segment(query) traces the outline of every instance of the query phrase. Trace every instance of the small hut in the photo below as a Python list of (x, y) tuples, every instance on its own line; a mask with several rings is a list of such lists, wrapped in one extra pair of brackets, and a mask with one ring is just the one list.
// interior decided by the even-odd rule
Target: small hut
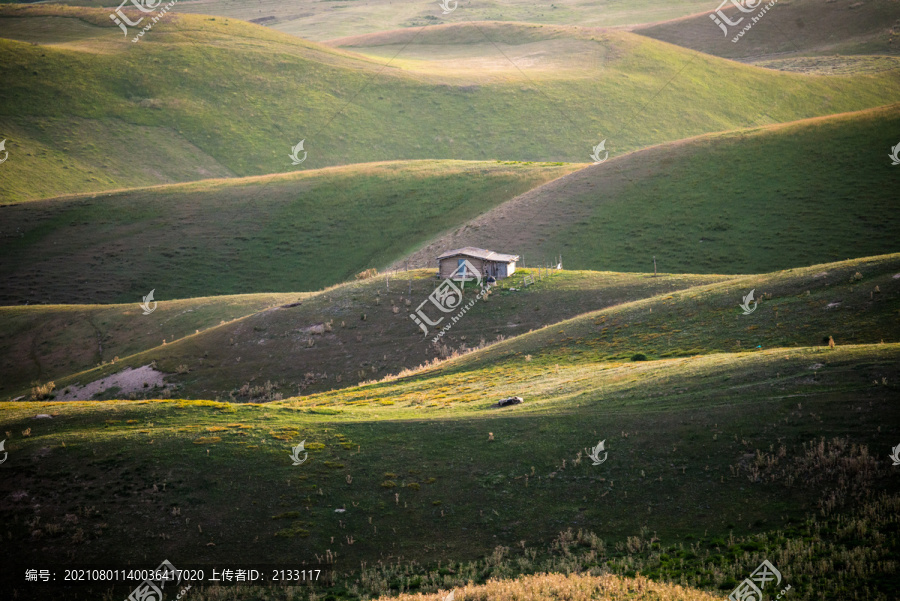
[[(491, 277), (498, 279), (509, 277), (515, 272), (516, 263), (519, 259), (518, 255), (503, 254), (488, 250), (474, 247), (466, 247), (448, 251), (437, 257), (439, 265), (439, 278), (447, 278), (453, 276), (466, 261), (475, 269), (479, 271), (483, 278)], [(476, 274), (465, 274), (471, 277)]]

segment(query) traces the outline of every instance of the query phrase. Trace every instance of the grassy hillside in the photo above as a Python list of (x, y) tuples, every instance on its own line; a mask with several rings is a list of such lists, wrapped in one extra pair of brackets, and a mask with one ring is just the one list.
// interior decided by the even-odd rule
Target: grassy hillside
[[(652, 358), (826, 344), (830, 335), (839, 344), (875, 344), (883, 342), (900, 342), (900, 276), (900, 253), (729, 280), (590, 313), (499, 344), (454, 362), (452, 369), (463, 363), (477, 362), (503, 368), (496, 364), (501, 358), (508, 362), (520, 363), (523, 355), (532, 354), (535, 361), (551, 364), (574, 361), (578, 358), (593, 361), (628, 361), (636, 352)], [(749, 316), (739, 309), (740, 300), (753, 289), (760, 305)]]
[[(900, 104), (864, 112), (697, 138), (636, 152), (575, 173), (518, 197), (425, 245), (410, 258), (412, 265), (422, 265), (440, 249), (468, 246), (511, 247), (535, 260), (562, 254), (566, 268), (604, 268), (627, 271), (652, 270), (654, 255), (660, 270), (672, 272), (752, 273), (898, 251), (900, 171), (888, 157), (900, 127)], [(778, 97), (775, 107), (792, 102), (788, 97)]]
[[(509, 65), (501, 78), (487, 82), (472, 69), (446, 74), (446, 65), (432, 73), (383, 66), (385, 61), (307, 42), (261, 27), (223, 18), (170, 14), (136, 44), (124, 37), (103, 9), (44, 7), (0, 7), (0, 77), (9, 83), (0, 90), (0, 135), (6, 138), (10, 159), (4, 163), (0, 194), (8, 201), (227, 175), (243, 176), (389, 159), (491, 159), (586, 162), (592, 147), (605, 137), (613, 156), (655, 143), (748, 125), (765, 112), (776, 122), (882, 105), (896, 98), (900, 72), (827, 78), (772, 72), (705, 56), (632, 34), (571, 27), (486, 23), (453, 29), (465, 40), (481, 35), (479, 52), (491, 52), (484, 60), (501, 61), (503, 46), (567, 38), (582, 51), (562, 79), (547, 68)], [(307, 161), (293, 168), (288, 153), (304, 139)], [(772, 97), (790, 97), (773, 108)], [(529, 129), (521, 128), (522, 115), (528, 115)], [(64, 48), (47, 42), (68, 39)]]
[(315, 290), (349, 279), (366, 268), (382, 267), (412, 251), (428, 239), (542, 183), (572, 171), (576, 165), (448, 161), (419, 161), (349, 166), (263, 177), (201, 182), (123, 191), (97, 196), (70, 197), (3, 207), (0, 244), (0, 276), (6, 282), (0, 294), (0, 304), (135, 302), (154, 288), (158, 299), (271, 291)]
[(41, 383), (97, 365), (109, 363), (126, 356), (160, 345), (162, 340), (172, 341), (274, 306), (296, 302), (308, 297), (310, 293), (263, 294), (211, 297), (182, 300), (169, 300), (156, 297), (157, 304), (151, 315), (144, 315), (137, 301), (126, 305), (72, 305), (0, 307), (0, 394), (23, 387), (34, 381)]
[[(137, 303), (102, 308), (78, 306), (0, 308), (0, 329), (10, 351), (0, 373), (0, 391), (7, 399), (27, 393), (32, 382), (55, 380), (58, 394), (73, 382), (85, 384), (129, 366), (137, 368), (155, 361), (158, 369), (174, 375), (181, 365), (191, 370), (178, 379), (177, 395), (188, 398), (217, 398), (256, 401), (338, 388), (412, 368), (453, 351), (512, 336), (593, 310), (725, 279), (729, 276), (669, 276), (565, 271), (540, 280), (524, 293), (499, 292), (455, 326), (443, 349), (435, 348), (408, 316), (437, 286), (433, 270), (410, 272), (410, 282), (402, 272), (387, 282), (385, 276), (339, 286), (322, 292), (297, 295), (257, 295), (161, 302), (156, 312), (142, 317)], [(291, 304), (299, 300), (303, 304), (274, 311), (260, 311), (276, 303)], [(97, 334), (104, 347), (104, 365), (97, 368)], [(503, 283), (502, 289), (521, 285), (522, 273)], [(219, 326), (220, 320), (256, 313), (248, 318)], [(242, 302), (243, 313), (227, 312), (231, 304)], [(138, 390), (137, 397), (159, 395), (160, 391)], [(90, 370), (73, 378), (64, 377), (83, 370)], [(324, 323), (331, 322), (332, 331), (324, 332)], [(110, 365), (109, 360), (118, 355), (120, 361)], [(117, 393), (100, 392), (103, 399)]]
[[(643, 35), (718, 56), (741, 60), (757, 60), (764, 57), (858, 55), (900, 55), (900, 42), (896, 34), (900, 21), (900, 6), (892, 0), (869, 0), (862, 2), (851, 0), (792, 0), (778, 2), (735, 43), (732, 39), (758, 12), (746, 13), (748, 17), (739, 26), (729, 27), (727, 36), (709, 17), (709, 12), (717, 7), (714, 3), (702, 9), (706, 12), (656, 24), (646, 25), (633, 29)], [(730, 4), (723, 12), (733, 21), (737, 21), (744, 13)]]
[[(707, 4), (702, 0), (636, 0), (626, 3), (604, 0), (587, 3), (571, 0), (555, 1), (549, 4), (518, 0), (484, 3), (459, 1), (457, 10), (445, 16), (438, 4), (411, 0), (393, 0), (388, 11), (381, 4), (360, 2), (334, 3), (303, 3), (302, 8), (295, 3), (272, 0), (259, 0), (252, 4), (222, 0), (182, 0), (178, 5), (181, 12), (221, 15), (249, 21), (256, 19), (266, 26), (307, 39), (319, 41), (392, 29), (459, 22), (463, 20), (480, 21), (532, 22), (546, 24), (567, 24), (603, 27), (653, 22), (695, 13), (707, 9)], [(73, 0), (81, 5), (85, 0)]]
[[(767, 557), (778, 566), (800, 600), (849, 589), (889, 598), (896, 580), (897, 535), (891, 521), (897, 488), (886, 456), (895, 439), (884, 425), (900, 419), (896, 402), (900, 345), (888, 344), (826, 349), (798, 348), (604, 367), (586, 361), (556, 370), (524, 361), (515, 378), (527, 405), (502, 411), (488, 409), (493, 393), (479, 394), (473, 403), (454, 403), (497, 375), (491, 368), (455, 374), (440, 388), (414, 393), (418, 381), (408, 381), (409, 403), (369, 385), (370, 400), (357, 399), (366, 389), (266, 405), (240, 405), (185, 401), (1, 404), (0, 428), (9, 431), (0, 494), (9, 500), (0, 511), (14, 538), (42, 541), (44, 561), (63, 560), (73, 550), (83, 562), (168, 557), (172, 562), (281, 561), (287, 556), (336, 555), (339, 599), (396, 591), (415, 577), (421, 590), (432, 592), (527, 571), (603, 568), (624, 576), (647, 575), (725, 594)], [(605, 439), (609, 460), (593, 467), (582, 450)], [(301, 467), (291, 467), (288, 448), (305, 439), (311, 458)], [(839, 582), (832, 577), (838, 561), (856, 565)], [(16, 560), (26, 562), (38, 557), (38, 545), (27, 545)], [(546, 384), (545, 403), (532, 404), (533, 386)], [(258, 598), (288, 599), (287, 592), (270, 588)], [(862, 525), (871, 533), (863, 542), (856, 533)], [(197, 590), (200, 599), (226, 598)], [(813, 570), (806, 558), (815, 551), (818, 558)], [(34, 420), (35, 413), (50, 413), (50, 420)]]
[[(394, 279), (388, 292), (385, 279), (350, 284), (305, 297), (301, 306), (262, 312), (177, 340), (177, 329), (145, 351), (74, 375), (55, 379), (57, 390), (102, 380), (129, 367), (136, 368), (153, 363), (177, 388), (168, 394), (182, 397), (257, 402), (333, 389), (382, 378), (462, 350), (493, 343), (490, 347), (429, 369), (416, 377), (416, 386), (387, 382), (361, 392), (353, 401), (404, 394), (398, 405), (439, 396), (442, 404), (518, 394), (520, 368), (532, 363), (553, 369), (585, 361), (595, 364), (616, 364), (640, 353), (650, 359), (822, 344), (831, 336), (840, 344), (900, 343), (897, 319), (900, 302), (900, 254), (877, 257), (741, 278), (598, 273), (565, 271), (520, 291), (521, 274), (497, 289), (487, 301), (479, 302), (434, 345), (408, 317), (437, 284), (426, 272), (415, 272), (413, 280)], [(475, 364), (491, 373), (465, 396), (437, 394), (449, 390), (443, 377)], [(34, 366), (25, 359), (9, 365), (7, 398), (23, 395)], [(737, 305), (752, 288), (761, 305), (750, 316), (743, 316)], [(533, 400), (555, 390), (532, 382), (529, 389)], [(153, 390), (136, 390), (127, 394), (141, 398), (160, 394)], [(101, 399), (117, 394), (99, 389)]]

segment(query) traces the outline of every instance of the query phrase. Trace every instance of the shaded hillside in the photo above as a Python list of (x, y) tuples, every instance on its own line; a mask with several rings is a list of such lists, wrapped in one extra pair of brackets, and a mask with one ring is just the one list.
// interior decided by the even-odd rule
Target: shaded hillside
[[(131, 366), (137, 368), (153, 362), (181, 387), (174, 393), (187, 398), (221, 398), (242, 401), (256, 401), (342, 387), (412, 368), (449, 352), (509, 337), (589, 311), (728, 278), (724, 276), (669, 276), (565, 271), (542, 279), (522, 293), (499, 291), (457, 323), (441, 350), (430, 343), (409, 316), (438, 284), (433, 270), (396, 274), (388, 282), (385, 276), (339, 286), (318, 293), (295, 295), (261, 295), (160, 302), (158, 310), (148, 316), (141, 315), (137, 303), (107, 307), (23, 307), (0, 309), (0, 331), (8, 335), (9, 354), (2, 370), (2, 393), (11, 397), (29, 393), (26, 387), (33, 381), (56, 379), (58, 394), (71, 382), (88, 383)], [(97, 332), (106, 346), (104, 367), (96, 368)], [(227, 318), (244, 315), (248, 318), (220, 325), (203, 316)], [(502, 289), (521, 285), (522, 273), (503, 283)], [(138, 397), (160, 395), (160, 391), (136, 390)], [(266, 311), (276, 300), (292, 306)], [(236, 313), (230, 305), (243, 301), (244, 313)], [(182, 365), (190, 372), (174, 376)], [(107, 363), (116, 355), (121, 359), (116, 365)], [(90, 370), (73, 378), (64, 377), (83, 370)], [(426, 314), (436, 313), (429, 303)], [(204, 330), (193, 336), (195, 326)]]
[[(776, 2), (737, 42), (731, 41), (758, 11), (744, 13), (729, 3), (723, 12), (733, 23), (745, 17), (737, 26), (727, 27), (727, 35), (710, 18), (710, 11), (665, 22), (637, 27), (633, 30), (646, 36), (718, 56), (740, 60), (755, 60), (765, 57), (824, 55), (900, 55), (900, 42), (896, 34), (900, 25), (900, 5), (892, 0), (793, 0)], [(717, 8), (713, 2), (706, 11)]]
[(892, 166), (889, 155), (900, 129), (900, 104), (869, 111), (685, 140), (610, 159), (528, 192), (431, 241), (409, 257), (413, 265), (428, 265), (442, 249), (469, 246), (513, 248), (536, 263), (562, 254), (565, 267), (644, 271), (652, 269), (654, 255), (660, 270), (670, 272), (755, 273), (900, 250), (900, 196), (900, 168)]
[(310, 291), (347, 280), (367, 268), (382, 268), (432, 237), (542, 183), (570, 172), (578, 166), (554, 164), (501, 164), (497, 162), (421, 161), (347, 166), (262, 177), (220, 180), (129, 190), (96, 196), (69, 197), (0, 207), (0, 276), (4, 281), (0, 304), (136, 302), (152, 288), (160, 299), (270, 291)]

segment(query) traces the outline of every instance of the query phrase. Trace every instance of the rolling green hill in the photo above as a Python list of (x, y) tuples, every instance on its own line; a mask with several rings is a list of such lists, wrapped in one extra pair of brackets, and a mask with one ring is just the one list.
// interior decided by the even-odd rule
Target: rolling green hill
[[(826, 345), (830, 336), (839, 344), (875, 344), (900, 341), (900, 259), (900, 253), (795, 269), (770, 274), (747, 276), (634, 302), (587, 314), (518, 337), (456, 360), (444, 369), (456, 369), (462, 364), (477, 363), (503, 372), (503, 362), (521, 363), (523, 355), (532, 355), (530, 362), (550, 364), (587, 360), (592, 362), (629, 360), (637, 353), (654, 358), (800, 346)], [(755, 291), (756, 309), (749, 315), (744, 315), (738, 305), (751, 289)]]
[[(831, 336), (840, 344), (900, 343), (897, 319), (900, 303), (900, 255), (887, 255), (761, 275), (745, 276), (663, 276), (562, 271), (522, 290), (520, 274), (502, 284), (488, 299), (477, 304), (434, 345), (434, 333), (425, 338), (409, 317), (437, 284), (430, 272), (414, 272), (408, 282), (399, 273), (390, 284), (382, 278), (344, 285), (303, 297), (301, 306), (259, 312), (184, 338), (177, 325), (155, 325), (168, 314), (140, 318), (149, 331), (129, 347), (145, 344), (143, 351), (71, 376), (71, 365), (35, 354), (47, 347), (87, 358), (95, 348), (93, 338), (79, 340), (72, 335), (50, 337), (30, 356), (3, 366), (6, 399), (25, 394), (37, 360), (53, 366), (57, 391), (98, 382), (126, 369), (154, 364), (177, 388), (167, 394), (183, 397), (256, 402), (344, 387), (363, 381), (376, 380), (486, 343), (489, 347), (432, 367), (416, 377), (417, 386), (389, 382), (361, 390), (364, 395), (387, 399), (402, 393), (404, 400), (446, 388), (443, 374), (478, 368), (491, 372), (470, 394), (441, 402), (469, 402), (483, 397), (514, 396), (522, 365), (616, 364), (640, 353), (651, 359), (821, 344)], [(737, 304), (753, 289), (760, 306), (749, 316), (742, 316)], [(123, 315), (105, 327), (112, 335), (123, 328), (120, 323), (137, 309), (121, 307), (108, 313)], [(39, 340), (34, 326), (17, 331), (20, 341)], [(553, 390), (534, 383), (529, 386), (533, 399)], [(159, 395), (159, 390), (129, 390), (137, 398)], [(102, 398), (110, 398), (110, 384), (97, 390)], [(9, 318), (26, 311), (9, 309)], [(152, 339), (162, 333), (169, 343)], [(79, 315), (75, 306), (65, 314)]]
[[(705, 56), (629, 33), (571, 27), (486, 23), (449, 26), (467, 41), (480, 34), (479, 49), (486, 61), (502, 61), (504, 47), (570, 38), (567, 43), (583, 50), (562, 78), (537, 61), (535, 67), (510, 65), (488, 81), (474, 69), (443, 64), (432, 73), (384, 65), (386, 61), (308, 42), (258, 26), (222, 18), (170, 14), (136, 44), (124, 37), (103, 9), (3, 6), (0, 10), (0, 76), (6, 84), (0, 91), (0, 130), (11, 158), (2, 165), (0, 196), (7, 202), (59, 195), (231, 175), (243, 176), (389, 159), (494, 159), (540, 161), (587, 161), (592, 147), (605, 137), (613, 155), (665, 141), (753, 124), (764, 113), (777, 122), (877, 106), (897, 98), (900, 72), (827, 78), (772, 72)], [(308, 156), (301, 167), (292, 167), (289, 151), (303, 139)], [(473, 61), (471, 49), (462, 49), (466, 61)], [(771, 98), (791, 98), (773, 106)], [(525, 115), (530, 127), (520, 127)]]
[(757, 12), (744, 13), (730, 4), (722, 11), (735, 23), (743, 16), (747, 16), (742, 23), (728, 28), (727, 36), (710, 18), (708, 12), (718, 7), (714, 3), (704, 8), (705, 12), (660, 23), (639, 26), (633, 30), (647, 36), (714, 55), (745, 61), (755, 61), (768, 57), (782, 59), (795, 56), (829, 56), (838, 62), (847, 55), (900, 55), (900, 44), (895, 33), (900, 23), (900, 6), (892, 0), (869, 0), (862, 2), (851, 0), (793, 0), (778, 2), (736, 42), (731, 41)]
[[(156, 312), (144, 317), (137, 302), (106, 307), (73, 305), (0, 308), (0, 354), (6, 359), (0, 367), (0, 393), (5, 399), (27, 394), (32, 382), (56, 381), (57, 394), (72, 382), (86, 384), (100, 378), (99, 374), (115, 374), (128, 366), (137, 368), (155, 361), (160, 372), (175, 373), (182, 364), (189, 370), (176, 393), (187, 398), (234, 398), (239, 401), (252, 401), (339, 388), (412, 368), (453, 351), (512, 336), (589, 311), (726, 279), (730, 276), (710, 276), (626, 274), (564, 271), (541, 279), (524, 294), (497, 291), (503, 300), (490, 300), (455, 327), (443, 350), (432, 346), (409, 316), (437, 285), (433, 269), (401, 273), (345, 284), (317, 293), (240, 296), (167, 301), (161, 298)], [(522, 273), (502, 285), (505, 289), (521, 283)], [(160, 395), (161, 391), (137, 390), (137, 397)], [(276, 305), (295, 305), (271, 311)], [(64, 377), (86, 371), (73, 379)], [(264, 388), (267, 381), (276, 387)]]
[(410, 252), (430, 238), (540, 184), (575, 170), (574, 165), (451, 161), (416, 161), (357, 165), (250, 178), (214, 180), (41, 201), (0, 207), (0, 275), (6, 283), (0, 293), (0, 304), (136, 302), (151, 289), (156, 289), (158, 300), (237, 293), (310, 291), (341, 282), (370, 267), (380, 268)]
[[(900, 104), (862, 112), (695, 138), (639, 151), (582, 170), (524, 194), (431, 241), (410, 257), (411, 265), (425, 265), (442, 249), (469, 246), (512, 248), (536, 261), (562, 254), (565, 267), (574, 269), (597, 268), (631, 271), (652, 270), (654, 255), (660, 270), (671, 272), (753, 273), (898, 251), (900, 168), (891, 165), (890, 149), (900, 141)], [(773, 108), (791, 102), (790, 97), (778, 97)]]

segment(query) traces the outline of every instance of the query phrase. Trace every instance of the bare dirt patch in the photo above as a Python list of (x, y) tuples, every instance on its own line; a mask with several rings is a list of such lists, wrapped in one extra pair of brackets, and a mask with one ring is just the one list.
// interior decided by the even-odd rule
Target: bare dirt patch
[(55, 401), (67, 401), (90, 400), (96, 396), (114, 388), (118, 388), (115, 394), (117, 398), (124, 398), (132, 394), (146, 391), (155, 388), (165, 388), (169, 386), (164, 380), (165, 374), (148, 365), (136, 369), (128, 368), (115, 374), (99, 379), (84, 386), (72, 385), (68, 386), (57, 394)]

